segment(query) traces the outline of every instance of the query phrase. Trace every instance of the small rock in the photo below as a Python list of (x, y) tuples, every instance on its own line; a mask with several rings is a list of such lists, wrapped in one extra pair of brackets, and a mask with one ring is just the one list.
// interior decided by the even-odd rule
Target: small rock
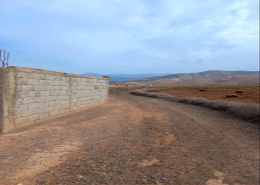
[(148, 183), (148, 179), (143, 179), (142, 182), (143, 183), (145, 184)]

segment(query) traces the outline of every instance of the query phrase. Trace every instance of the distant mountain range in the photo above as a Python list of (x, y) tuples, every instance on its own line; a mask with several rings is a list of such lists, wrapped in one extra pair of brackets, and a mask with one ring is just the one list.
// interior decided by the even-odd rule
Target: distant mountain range
[(109, 76), (109, 80), (110, 82), (117, 81), (129, 81), (139, 79), (152, 77), (157, 76), (161, 76), (168, 75), (168, 73), (162, 74), (153, 73), (143, 74), (106, 74), (90, 73), (85, 73), (82, 75), (90, 76), (94, 76), (98, 77)]
[(193, 85), (205, 85), (238, 84), (259, 84), (259, 71), (204, 71), (206, 72), (192, 73), (188, 73), (172, 74), (163, 76), (147, 77), (135, 80), (131, 80), (122, 82), (112, 82), (109, 84), (116, 85), (176, 85), (180, 84)]

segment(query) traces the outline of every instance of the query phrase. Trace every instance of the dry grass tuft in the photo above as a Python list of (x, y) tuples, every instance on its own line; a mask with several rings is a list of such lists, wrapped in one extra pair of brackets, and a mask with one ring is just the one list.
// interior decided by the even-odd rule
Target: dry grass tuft
[(137, 95), (139, 96), (143, 96), (155, 98), (165, 99), (169, 100), (173, 100), (174, 98), (170, 95), (162, 93), (150, 93), (140, 90), (134, 90), (136, 91), (132, 91), (131, 94)]
[(203, 98), (175, 98), (167, 94), (161, 93), (150, 93), (139, 90), (136, 90), (131, 92), (132, 94), (142, 96), (164, 99), (172, 101), (190, 104), (203, 106), (206, 107), (216, 110), (224, 111), (232, 115), (240, 118), (244, 120), (259, 124), (260, 118), (260, 114), (259, 105), (246, 104), (242, 103), (233, 102), (220, 100), (207, 100)]

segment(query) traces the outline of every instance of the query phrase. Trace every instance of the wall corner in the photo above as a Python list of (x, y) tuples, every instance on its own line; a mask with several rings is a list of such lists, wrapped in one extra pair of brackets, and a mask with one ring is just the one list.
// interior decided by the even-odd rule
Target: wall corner
[(14, 67), (5, 67), (3, 71), (3, 81), (2, 96), (4, 97), (2, 101), (3, 110), (2, 121), (3, 121), (2, 128), (2, 133), (5, 133), (10, 131), (14, 129), (15, 127), (14, 122), (15, 106), (15, 102), (16, 82), (16, 68)]

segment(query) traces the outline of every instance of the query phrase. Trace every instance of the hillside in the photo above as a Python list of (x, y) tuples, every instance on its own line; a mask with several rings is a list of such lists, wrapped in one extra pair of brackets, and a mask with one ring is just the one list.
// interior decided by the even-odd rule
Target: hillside
[(149, 74), (106, 74), (90, 73), (85, 73), (82, 75), (91, 76), (101, 77), (104, 76), (109, 76), (109, 80), (110, 82), (117, 81), (129, 81), (138, 79), (154, 77), (155, 76), (163, 76), (168, 74), (147, 73)]
[(198, 84), (199, 85), (230, 84), (259, 84), (259, 72), (257, 71), (204, 71), (206, 72), (192, 73), (186, 73), (174, 74), (163, 76), (158, 76), (149, 78), (145, 78), (136, 80), (121, 82), (113, 82), (110, 84), (119, 85), (177, 85), (179, 84), (194, 85)]

